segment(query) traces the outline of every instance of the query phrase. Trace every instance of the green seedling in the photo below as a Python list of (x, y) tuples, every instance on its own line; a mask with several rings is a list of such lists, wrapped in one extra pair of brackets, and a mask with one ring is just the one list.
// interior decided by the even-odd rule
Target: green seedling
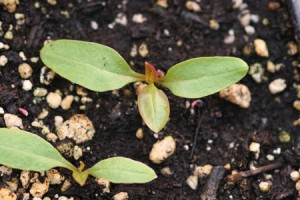
[(83, 162), (78, 169), (72, 164), (64, 158), (62, 156), (52, 145), (36, 135), (25, 131), (12, 129), (0, 128), (0, 164), (2, 164), (16, 169), (34, 171), (45, 171), (52, 168), (59, 167), (67, 168), (73, 172), (72, 175), (75, 180), (82, 186), (84, 185), (89, 175), (104, 178), (114, 183), (145, 183), (151, 181), (157, 177), (154, 171), (146, 165), (140, 162), (134, 161), (134, 160), (122, 157), (114, 157), (103, 160), (88, 169), (84, 170), (84, 166)]
[(63, 77), (75, 83), (94, 91), (101, 92), (118, 89), (132, 82), (143, 81), (148, 84), (138, 95), (138, 103), (139, 111), (143, 119), (149, 128), (155, 132), (159, 132), (164, 127), (168, 120), (170, 111), (169, 101), (164, 92), (156, 87), (155, 84), (161, 85), (167, 88), (174, 94), (181, 97), (190, 98), (200, 98), (217, 92), (235, 83), (245, 76), (248, 70), (248, 66), (243, 60), (233, 57), (209, 57), (193, 58), (177, 64), (169, 69), (164, 77), (159, 77), (156, 68), (145, 61), (145, 74), (141, 74), (134, 72), (123, 58), (112, 48), (99, 44), (88, 42), (69, 40), (57, 40), (44, 46), (41, 52), (41, 59), (47, 66)]

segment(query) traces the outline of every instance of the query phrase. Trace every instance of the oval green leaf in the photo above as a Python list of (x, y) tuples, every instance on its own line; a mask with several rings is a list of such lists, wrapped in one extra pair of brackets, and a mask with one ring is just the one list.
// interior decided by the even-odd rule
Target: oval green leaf
[(20, 130), (12, 129), (0, 128), (0, 163), (9, 167), (23, 170), (38, 171), (44, 171), (56, 167), (62, 167), (67, 168), (73, 171), (77, 170), (74, 166), (61, 156), (59, 152), (49, 143), (44, 140), (38, 136), (28, 132)]
[(188, 98), (198, 98), (206, 96), (217, 92), (237, 82), (244, 77), (247, 73), (248, 69), (248, 65), (242, 60), (238, 58), (232, 57), (203, 57), (201, 58), (193, 58), (177, 64), (169, 69), (165, 77), (159, 79), (158, 82), (164, 86), (171, 90), (172, 93), (178, 96)]
[(100, 92), (118, 89), (131, 82), (140, 81), (144, 79), (144, 75), (134, 72), (123, 58), (112, 48), (96, 43), (71, 40), (57, 40), (44, 46), (41, 51), (41, 58), (45, 65), (46, 65), (61, 76), (75, 83), (92, 90)]
[(156, 88), (154, 84), (150, 84), (143, 88), (143, 89), (139, 95), (138, 96), (138, 105), (139, 111), (144, 121), (148, 127), (152, 130), (157, 133), (158, 132), (164, 127), (168, 120), (170, 112), (170, 108), (168, 99), (164, 92), (163, 91)]
[(109, 158), (101, 161), (94, 165), (92, 168), (88, 169), (90, 175), (100, 178), (104, 178), (114, 183), (144, 183), (152, 181), (153, 179), (157, 178), (157, 177), (153, 169), (142, 163), (128, 158), (120, 157), (112, 157), (114, 158)]

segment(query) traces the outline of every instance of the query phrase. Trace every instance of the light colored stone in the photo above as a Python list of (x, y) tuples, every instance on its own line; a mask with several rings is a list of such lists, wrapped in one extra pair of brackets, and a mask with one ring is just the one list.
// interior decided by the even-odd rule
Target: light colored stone
[(295, 182), (299, 180), (300, 178), (300, 173), (297, 171), (292, 171), (290, 174), (290, 176), (291, 180)]
[(201, 9), (200, 5), (193, 1), (189, 1), (191, 0), (187, 1), (186, 0), (185, 6), (187, 9), (195, 12), (200, 12), (201, 10)]
[(30, 80), (24, 80), (23, 82), (22, 89), (25, 91), (30, 91), (32, 89), (33, 85)]
[(7, 64), (8, 60), (6, 56), (2, 55), (0, 57), (0, 66), (5, 66)]
[(17, 178), (13, 178), (10, 180), (5, 182), (8, 187), (8, 190), (9, 188), (12, 192), (16, 192), (18, 188), (18, 179)]
[(263, 81), (264, 75), (264, 70), (261, 64), (259, 63), (255, 63), (251, 65), (249, 70), (249, 74), (252, 76), (253, 80), (257, 83), (261, 83)]
[(251, 144), (249, 146), (249, 151), (250, 151), (254, 153), (255, 153), (255, 158), (258, 159), (259, 158), (260, 150), (260, 144), (255, 142), (251, 142)]
[(46, 139), (51, 142), (56, 142), (58, 138), (56, 134), (50, 132), (50, 134), (49, 132), (46, 136)]
[(300, 191), (300, 181), (299, 179), (296, 183), (295, 187), (297, 191)]
[(20, 180), (23, 188), (26, 189), (27, 189), (30, 183), (31, 175), (32, 174), (28, 171), (25, 170), (21, 172), (20, 176)]
[(255, 28), (252, 26), (249, 25), (244, 28), (246, 33), (249, 35), (251, 35), (255, 34)]
[(71, 186), (71, 182), (70, 181), (66, 179), (63, 184), (61, 188), (61, 192), (64, 192), (68, 190)]
[(232, 0), (233, 4), (233, 8), (236, 9), (241, 8), (239, 7), (243, 4), (243, 0)]
[(55, 76), (55, 72), (51, 70), (45, 66), (43, 67), (42, 68), (40, 74), (40, 83), (44, 84), (45, 85), (50, 85), (52, 82)]
[(82, 148), (78, 147), (80, 146), (75, 145), (73, 149), (73, 156), (75, 160), (78, 160), (81, 156), (82, 158), (83, 153)]
[(139, 46), (138, 51), (140, 56), (144, 58), (145, 57), (149, 54), (148, 48), (146, 44), (144, 43), (143, 43)]
[(42, 198), (45, 193), (48, 192), (50, 182), (49, 178), (45, 178), (44, 182), (42, 183), (38, 180), (32, 184), (30, 191), (30, 193), (33, 197)]
[(136, 137), (139, 139), (143, 139), (144, 135), (144, 133), (142, 129), (143, 128), (139, 128), (136, 132)]
[(16, 10), (17, 5), (19, 1), (17, 0), (0, 0), (0, 5), (2, 4), (4, 6), (4, 10), (6, 10), (11, 13), (15, 12)]
[(58, 127), (57, 134), (60, 140), (62, 140), (66, 138), (72, 138), (77, 144), (85, 142), (92, 139), (94, 135), (95, 131), (93, 124), (86, 115), (82, 114), (77, 114), (73, 116), (69, 119), (70, 120), (65, 121), (62, 126)]
[(264, 182), (260, 182), (259, 185), (259, 189), (263, 192), (265, 193), (269, 191), (271, 187), (272, 184), (270, 182), (262, 181)]
[(239, 14), (239, 19), (240, 23), (243, 27), (247, 27), (250, 23), (251, 19), (251, 15), (249, 11), (244, 13), (240, 15)]
[(3, 108), (1, 106), (0, 108), (0, 115), (3, 115), (5, 112)]
[(76, 94), (80, 96), (87, 96), (88, 94), (87, 90), (84, 88), (80, 86), (77, 86), (76, 89)]
[(147, 84), (140, 82), (136, 82), (135, 81), (134, 86), (136, 90), (136, 95), (139, 95), (142, 91), (145, 86), (147, 86)]
[(137, 50), (137, 46), (138, 45), (134, 44), (131, 49), (130, 54), (131, 57), (136, 57), (138, 52)]
[(8, 30), (10, 31), (8, 31), (5, 33), (4, 38), (8, 40), (12, 40), (14, 36), (13, 35), (12, 31)]
[(127, 26), (128, 22), (126, 15), (127, 14), (122, 13), (118, 13), (116, 18), (115, 19), (115, 23), (118, 24), (122, 25), (123, 26)]
[(173, 173), (170, 168), (170, 167), (167, 166), (167, 167), (162, 168), (160, 172), (163, 176), (169, 177), (169, 176), (173, 175)]
[(43, 108), (41, 112), (38, 116), (38, 119), (45, 119), (48, 115), (49, 114), (48, 110), (47, 110)]
[(93, 20), (90, 22), (91, 29), (92, 28), (94, 30), (98, 30), (99, 26), (97, 22)]
[(8, 175), (8, 176), (12, 174), (12, 168), (5, 166), (0, 166), (0, 177), (5, 176), (3, 175)]
[(162, 163), (162, 162), (173, 154), (176, 148), (176, 143), (173, 137), (171, 136), (166, 136), (163, 140), (159, 141), (158, 141), (154, 144), (150, 153), (149, 159), (154, 163), (158, 164)]
[(7, 128), (17, 127), (22, 129), (24, 128), (23, 126), (22, 119), (17, 116), (17, 115), (10, 114), (6, 113), (8, 114), (4, 114), (4, 120)]
[(267, 44), (264, 40), (260, 39), (255, 39), (254, 42), (255, 51), (258, 56), (265, 57), (269, 57), (269, 53), (268, 49)]
[(246, 86), (242, 84), (235, 84), (219, 92), (220, 96), (220, 97), (225, 99), (235, 104), (240, 106), (242, 108), (249, 108), (251, 100), (251, 94), (247, 86)]
[(21, 78), (26, 79), (30, 78), (32, 75), (33, 71), (30, 65), (26, 63), (23, 63), (19, 65), (18, 68), (19, 73), (21, 77)]
[(60, 116), (55, 116), (54, 119), (54, 123), (57, 130), (63, 123), (63, 118)]
[(295, 100), (297, 101), (294, 101), (293, 105), (295, 109), (300, 111), (300, 100)]
[(34, 89), (33, 94), (35, 97), (41, 97), (46, 96), (48, 92), (47, 89), (38, 87)]
[(286, 81), (284, 79), (280, 78), (277, 79), (273, 81), (269, 84), (269, 90), (271, 93), (272, 94), (276, 94), (281, 92), (285, 90), (287, 86), (286, 83)]
[(60, 184), (64, 181), (65, 177), (60, 174), (56, 169), (49, 169), (51, 170), (47, 170), (46, 173), (47, 177), (49, 178), (50, 182), (51, 185)]
[(198, 177), (196, 175), (192, 175), (188, 177), (186, 181), (186, 182), (189, 186), (191, 189), (196, 190), (198, 185)]
[(209, 25), (210, 29), (215, 30), (219, 30), (220, 26), (219, 22), (215, 19), (211, 19), (209, 22)]
[(157, 0), (156, 3), (157, 5), (163, 8), (168, 8), (168, 4), (167, 0)]
[(134, 14), (132, 18), (132, 20), (133, 22), (141, 24), (147, 20), (148, 19), (141, 14), (139, 12), (138, 14)]
[(62, 109), (67, 110), (71, 108), (72, 103), (74, 99), (74, 96), (73, 95), (69, 95), (67, 96), (62, 100), (61, 105)]
[(68, 157), (72, 157), (73, 155), (73, 150), (74, 144), (71, 142), (67, 142), (63, 141), (65, 142), (59, 143), (56, 147), (56, 149), (62, 154)]
[(127, 192), (121, 192), (117, 193), (117, 194), (113, 196), (113, 200), (125, 200), (129, 199), (129, 196)]
[(297, 54), (298, 52), (298, 46), (294, 41), (290, 41), (290, 43), (289, 41), (287, 45), (288, 49), (288, 54), (292, 56)]
[(61, 104), (62, 100), (62, 98), (59, 94), (54, 92), (50, 92), (50, 94), (49, 92), (46, 98), (46, 100), (49, 106), (50, 107), (54, 109), (58, 108)]
[(267, 68), (268, 72), (273, 73), (277, 72), (276, 71), (276, 68), (274, 63), (272, 61), (268, 61), (267, 64)]
[(13, 192), (8, 189), (4, 188), (0, 188), (0, 200), (17, 200), (17, 195)]
[(213, 166), (208, 164), (203, 166), (198, 166), (194, 169), (193, 174), (194, 175), (195, 175), (200, 178), (203, 177), (208, 176), (211, 172), (211, 171), (213, 168)]
[(48, 4), (52, 5), (53, 6), (57, 4), (57, 0), (47, 0)]
[(103, 190), (104, 193), (110, 193), (110, 181), (106, 180), (108, 179), (100, 178), (96, 178), (96, 182), (100, 185), (104, 187)]

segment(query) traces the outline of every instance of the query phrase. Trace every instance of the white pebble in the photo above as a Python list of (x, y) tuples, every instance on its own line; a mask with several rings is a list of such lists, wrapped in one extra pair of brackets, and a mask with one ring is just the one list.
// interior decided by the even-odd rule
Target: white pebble
[(147, 45), (144, 43), (142, 43), (138, 49), (139, 55), (144, 58), (145, 57), (147, 56), (149, 52), (148, 49)]
[(269, 90), (271, 93), (272, 94), (276, 94), (281, 92), (285, 90), (287, 86), (286, 83), (286, 81), (284, 79), (280, 78), (277, 79), (273, 81), (269, 84)]
[(242, 6), (243, 0), (232, 0), (233, 4), (233, 8), (236, 9), (240, 8), (241, 4)]
[(269, 57), (269, 53), (267, 45), (265, 41), (261, 39), (255, 39), (254, 41), (254, 45), (257, 56), (258, 55), (262, 57)]
[(59, 94), (52, 92), (51, 92), (47, 95), (46, 100), (49, 106), (50, 107), (54, 109), (58, 108), (60, 106), (62, 99), (62, 98)]
[(188, 177), (186, 181), (186, 182), (189, 186), (191, 189), (196, 190), (198, 185), (198, 177), (196, 175), (192, 175)]
[(30, 91), (32, 89), (33, 85), (30, 80), (24, 80), (23, 82), (22, 89), (25, 91)]
[(92, 28), (94, 30), (98, 30), (99, 26), (97, 22), (93, 20), (90, 22), (91, 29)]
[(251, 14), (251, 21), (254, 23), (258, 23), (260, 19), (259, 15), (253, 14)]
[(19, 65), (18, 68), (19, 73), (21, 77), (21, 78), (26, 79), (31, 77), (32, 76), (32, 72), (33, 72), (31, 67), (30, 65), (26, 63), (23, 63)]
[(259, 184), (259, 188), (263, 193), (264, 191), (264, 193), (269, 191), (271, 186), (271, 183), (269, 182), (260, 182)]
[(248, 26), (250, 24), (251, 16), (250, 12), (248, 11), (249, 12), (245, 12), (243, 15), (239, 16), (239, 20), (241, 25), (244, 27)]
[(299, 180), (300, 178), (300, 173), (297, 171), (292, 171), (290, 174), (291, 181), (292, 180), (295, 182)]
[(115, 19), (115, 23), (125, 26), (127, 26), (128, 23), (126, 15), (123, 13), (118, 13), (116, 18)]
[(23, 126), (22, 119), (17, 116), (17, 115), (10, 114), (6, 113), (8, 114), (4, 114), (4, 120), (7, 128), (16, 127), (23, 129)]
[(146, 21), (148, 19), (141, 14), (134, 14), (132, 18), (132, 20), (133, 22), (141, 24), (142, 23)]
[(276, 148), (278, 149), (273, 150), (273, 154), (277, 154), (277, 155), (281, 154), (281, 148)]
[(5, 112), (3, 108), (1, 106), (0, 108), (0, 115), (3, 115)]
[(249, 151), (256, 153), (255, 154), (255, 158), (258, 159), (260, 151), (260, 144), (255, 142), (251, 142), (251, 144), (249, 146)]
[(125, 200), (129, 199), (129, 196), (127, 192), (121, 192), (117, 193), (117, 194), (113, 196), (113, 200)]
[(267, 160), (272, 161), (274, 160), (274, 155), (270, 154), (267, 154), (266, 156)]
[(252, 35), (255, 34), (255, 28), (252, 26), (249, 25), (245, 27), (245, 31), (248, 35)]
[(200, 5), (193, 1), (187, 1), (185, 5), (185, 7), (189, 10), (196, 12), (200, 12), (201, 10), (201, 9)]
[(0, 66), (5, 66), (7, 64), (8, 60), (6, 56), (2, 55), (0, 57)]
[(296, 183), (295, 187), (297, 191), (300, 191), (300, 181), (299, 179)]
[(73, 95), (69, 95), (67, 96), (62, 100), (61, 105), (62, 109), (67, 110), (71, 108), (71, 105), (74, 99), (74, 96)]

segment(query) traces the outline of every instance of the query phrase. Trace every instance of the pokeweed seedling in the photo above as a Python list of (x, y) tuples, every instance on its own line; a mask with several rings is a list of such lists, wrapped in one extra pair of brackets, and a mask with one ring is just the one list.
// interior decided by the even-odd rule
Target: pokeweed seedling
[(159, 84), (168, 88), (174, 94), (181, 97), (190, 98), (200, 98), (217, 92), (235, 83), (245, 76), (248, 70), (248, 66), (243, 60), (233, 57), (203, 57), (190, 59), (179, 63), (169, 69), (165, 77), (159, 77), (155, 67), (146, 62), (145, 65), (145, 75), (134, 72), (123, 58), (114, 50), (110, 47), (95, 43), (72, 40), (57, 40), (44, 46), (41, 51), (41, 59), (47, 66), (63, 77), (75, 83), (94, 91), (101, 92), (118, 89), (129, 83), (139, 81), (144, 81), (148, 84), (138, 95), (138, 103), (139, 111), (143, 119), (149, 128), (155, 132), (159, 132), (164, 127), (168, 120), (170, 111), (169, 101), (163, 91), (158, 89), (154, 84)]
[(38, 136), (29, 132), (14, 129), (0, 128), (0, 164), (16, 169), (34, 171), (44, 171), (56, 167), (61, 167), (66, 168), (72, 171), (72, 175), (76, 182), (77, 182), (82, 186), (84, 185), (89, 175), (104, 178), (114, 183), (144, 183), (149, 182), (157, 177), (154, 171), (149, 167), (143, 163), (122, 157), (114, 157), (103, 160), (99, 162), (89, 169), (83, 170), (84, 166), (83, 162), (78, 169), (68, 161), (49, 143)]

